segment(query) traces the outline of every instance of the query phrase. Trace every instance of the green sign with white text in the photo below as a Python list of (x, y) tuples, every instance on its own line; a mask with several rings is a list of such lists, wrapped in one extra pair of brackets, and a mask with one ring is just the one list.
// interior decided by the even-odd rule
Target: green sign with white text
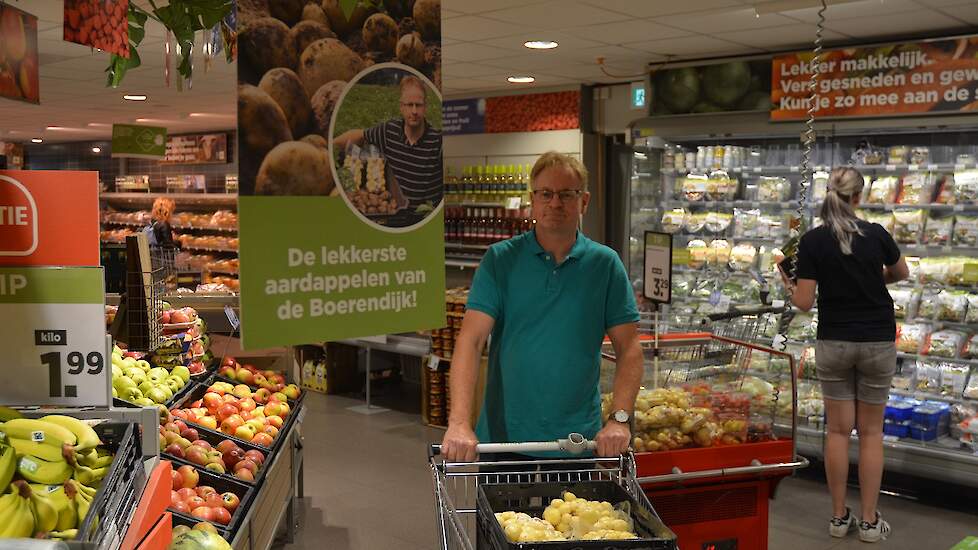
[(112, 157), (159, 159), (165, 158), (167, 128), (159, 127), (119, 124), (113, 124), (112, 145)]

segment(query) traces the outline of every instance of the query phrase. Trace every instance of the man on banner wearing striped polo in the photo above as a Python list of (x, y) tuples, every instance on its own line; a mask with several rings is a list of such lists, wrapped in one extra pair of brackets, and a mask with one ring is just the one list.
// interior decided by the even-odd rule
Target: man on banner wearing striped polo
[(425, 118), (427, 92), (425, 84), (418, 78), (412, 75), (406, 75), (400, 81), (400, 112), (403, 118), (384, 121), (372, 128), (350, 130), (334, 138), (334, 150), (344, 149), (350, 144), (361, 146), (368, 144), (376, 146), (384, 157), (411, 209), (427, 203), (434, 208), (443, 198), (442, 136), (440, 131), (432, 127)]

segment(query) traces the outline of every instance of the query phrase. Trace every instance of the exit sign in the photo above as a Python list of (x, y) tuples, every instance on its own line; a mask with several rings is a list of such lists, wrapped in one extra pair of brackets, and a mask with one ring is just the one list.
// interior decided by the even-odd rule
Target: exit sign
[(635, 82), (631, 83), (630, 96), (630, 108), (636, 110), (644, 110), (647, 106), (647, 89), (646, 84), (643, 80), (642, 82)]

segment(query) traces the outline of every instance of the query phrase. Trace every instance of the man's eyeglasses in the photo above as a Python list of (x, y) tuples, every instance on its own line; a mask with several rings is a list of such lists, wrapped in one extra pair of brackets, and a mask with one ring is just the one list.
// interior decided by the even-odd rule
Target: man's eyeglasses
[(423, 109), (427, 106), (423, 103), (419, 103), (401, 102), (401, 106), (404, 107), (412, 109)]
[(582, 194), (582, 190), (578, 189), (555, 191), (548, 189), (538, 189), (531, 191), (535, 199), (548, 203), (557, 195), (562, 203), (570, 203)]

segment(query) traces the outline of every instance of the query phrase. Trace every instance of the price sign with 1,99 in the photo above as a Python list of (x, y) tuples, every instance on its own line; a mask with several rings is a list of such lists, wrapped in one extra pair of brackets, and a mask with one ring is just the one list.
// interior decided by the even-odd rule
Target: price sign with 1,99
[(671, 303), (672, 255), (672, 235), (665, 233), (646, 231), (645, 236), (644, 261), (644, 296), (651, 301), (658, 303)]
[(0, 316), (10, 321), (0, 335), (0, 347), (5, 351), (0, 363), (0, 373), (4, 374), (2, 405), (109, 406), (111, 399), (106, 348), (103, 270), (99, 267), (19, 267), (15, 268), (0, 268)]

